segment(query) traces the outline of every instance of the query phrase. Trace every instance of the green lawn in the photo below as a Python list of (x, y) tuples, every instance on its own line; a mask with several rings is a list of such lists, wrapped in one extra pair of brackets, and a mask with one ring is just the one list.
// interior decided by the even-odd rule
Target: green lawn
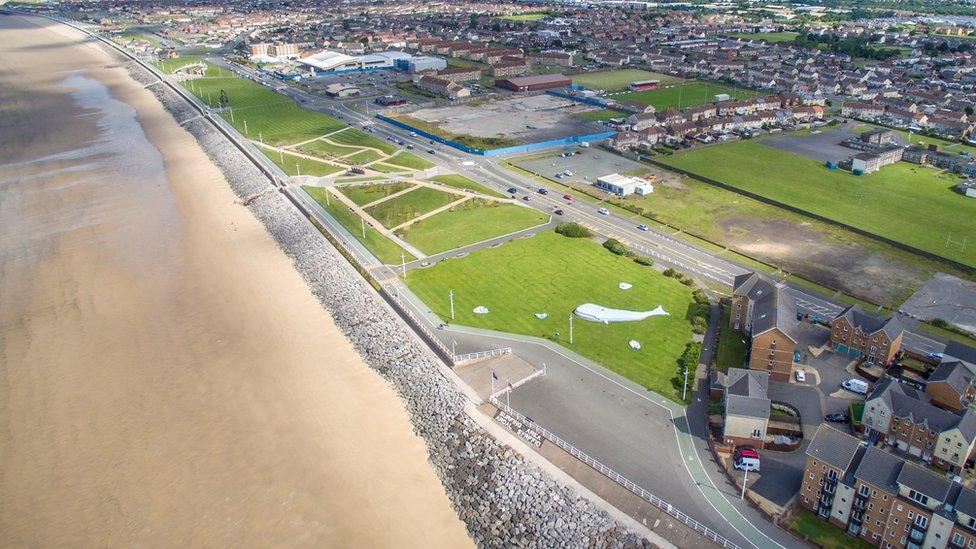
[(157, 67), (165, 73), (171, 74), (183, 66), (200, 62), (200, 57), (193, 55), (185, 55), (170, 59), (161, 59), (154, 63)]
[(361, 185), (337, 186), (337, 190), (347, 197), (359, 206), (363, 206), (377, 200), (408, 188), (413, 187), (413, 185), (405, 182), (398, 182), (394, 183)]
[(382, 154), (371, 149), (363, 149), (361, 152), (347, 156), (342, 159), (343, 162), (353, 165), (364, 165), (382, 158)]
[(573, 82), (591, 89), (602, 89), (608, 91), (625, 90), (632, 81), (660, 79), (662, 86), (682, 80), (668, 75), (637, 69), (620, 69), (604, 71), (584, 73), (570, 76)]
[(790, 31), (783, 31), (781, 32), (759, 33), (733, 33), (728, 36), (732, 38), (741, 38), (749, 40), (758, 40), (772, 43), (791, 42), (800, 34), (798, 32)]
[[(966, 152), (976, 156), (976, 147), (964, 143), (948, 141), (943, 139), (921, 135), (917, 133), (909, 134), (907, 131), (894, 129), (893, 131), (899, 135), (908, 143), (922, 147), (926, 147), (933, 144), (938, 146), (940, 150), (948, 152)], [(872, 124), (864, 123), (860, 123), (853, 127), (855, 132), (862, 132), (881, 127)]]
[(746, 336), (729, 328), (729, 322), (731, 311), (729, 306), (723, 305), (723, 315), (720, 325), (720, 335), (719, 342), (717, 347), (713, 365), (717, 370), (725, 372), (731, 367), (743, 367), (748, 347), (748, 340)]
[(366, 235), (363, 239), (362, 232), (361, 218), (340, 201), (333, 197), (328, 201), (326, 197), (327, 189), (319, 187), (304, 186), (304, 190), (324, 208), (328, 211), (361, 243), (365, 246), (381, 261), (386, 264), (396, 264), (401, 262), (401, 254), (405, 254), (407, 260), (413, 260), (415, 257), (388, 238), (370, 226), (366, 224)]
[(822, 549), (869, 549), (875, 546), (859, 538), (855, 538), (846, 534), (843, 530), (825, 520), (821, 520), (812, 512), (804, 508), (798, 508), (791, 524), (791, 529)]
[(504, 195), (472, 180), (459, 174), (444, 175), (436, 176), (430, 179), (431, 181), (463, 190), (467, 190), (489, 196), (496, 197), (504, 197)]
[(629, 114), (615, 109), (597, 109), (595, 110), (585, 111), (577, 115), (584, 120), (591, 121), (599, 121), (608, 120), (612, 118), (626, 118)]
[(549, 220), (543, 213), (531, 208), (479, 199), (470, 199), (448, 210), (399, 230), (399, 236), (428, 255), (432, 255), (545, 223)]
[(446, 205), (458, 199), (457, 195), (452, 194), (427, 187), (419, 187), (400, 196), (365, 209), (371, 216), (388, 228), (392, 228), (410, 220)]
[(341, 145), (337, 145), (320, 140), (315, 140), (298, 146), (297, 149), (306, 154), (328, 158), (338, 157), (352, 154), (363, 150), (355, 147), (349, 147)]
[(409, 169), (404, 167), (386, 164), (381, 162), (377, 162), (369, 165), (370, 169), (378, 171), (382, 173), (409, 173)]
[(521, 14), (511, 14), (495, 17), (495, 19), (513, 21), (535, 21), (540, 20), (549, 16), (549, 13), (523, 13)]
[(398, 151), (397, 147), (390, 143), (378, 139), (366, 133), (356, 129), (352, 128), (329, 136), (328, 139), (338, 144), (356, 147), (368, 147), (380, 150), (388, 155), (392, 155)]
[(160, 42), (158, 38), (150, 33), (136, 30), (128, 30), (116, 36), (119, 40), (129, 40), (142, 41), (150, 44), (155, 47), (160, 47)]
[(433, 163), (412, 153), (405, 151), (401, 151), (395, 155), (384, 160), (384, 163), (411, 169), (418, 170), (430, 168), (434, 166)]
[(306, 175), (322, 177), (334, 174), (345, 170), (345, 168), (312, 160), (306, 158), (285, 153), (261, 147), (259, 147), (264, 154), (284, 171), (289, 175)]
[(951, 234), (956, 241), (968, 236), (972, 242), (976, 237), (971, 220), (976, 218), (976, 202), (953, 192), (950, 188), (958, 179), (956, 175), (944, 174), (932, 168), (900, 162), (863, 176), (856, 176), (846, 171), (826, 169), (819, 161), (763, 145), (756, 141), (738, 141), (687, 151), (661, 158), (663, 162), (758, 194), (969, 265), (976, 265), (976, 246), (967, 246), (965, 250), (946, 247), (946, 239)]
[(612, 97), (617, 101), (633, 101), (654, 106), (659, 111), (672, 107), (681, 108), (696, 106), (711, 102), (716, 94), (726, 94), (735, 99), (741, 99), (755, 97), (755, 92), (746, 89), (700, 81), (689, 81), (685, 83), (662, 87), (658, 89), (618, 94)]
[[(457, 324), (548, 338), (602, 364), (606, 367), (671, 399), (680, 400), (677, 359), (693, 336), (688, 314), (694, 309), (690, 289), (650, 268), (640, 266), (627, 257), (613, 255), (591, 239), (568, 239), (547, 230), (530, 238), (514, 240), (499, 247), (478, 250), (462, 258), (444, 260), (432, 267), (411, 271), (405, 282), (436, 313), (445, 319), (450, 319), (448, 292), (453, 289)], [(568, 317), (576, 307), (587, 302), (604, 306), (633, 310), (649, 310), (661, 305), (672, 315), (653, 317), (637, 322), (603, 324), (574, 318), (574, 342), (569, 344)], [(488, 307), (490, 314), (476, 314), (471, 310), (478, 306)], [(643, 349), (637, 352), (629, 346), (631, 340), (639, 341)], [(625, 291), (618, 288), (620, 282), (630, 282), (634, 287)], [(535, 313), (547, 313), (547, 319), (537, 319)]]

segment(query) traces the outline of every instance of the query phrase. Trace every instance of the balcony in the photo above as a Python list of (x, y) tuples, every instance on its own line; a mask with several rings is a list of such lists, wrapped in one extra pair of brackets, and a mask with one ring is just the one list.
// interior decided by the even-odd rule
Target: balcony
[(862, 511), (866, 508), (867, 504), (867, 499), (858, 497), (854, 500), (853, 505), (854, 509)]
[(925, 530), (920, 530), (917, 526), (913, 526), (909, 534), (908, 538), (910, 542), (914, 542), (920, 544), (924, 541), (925, 535)]

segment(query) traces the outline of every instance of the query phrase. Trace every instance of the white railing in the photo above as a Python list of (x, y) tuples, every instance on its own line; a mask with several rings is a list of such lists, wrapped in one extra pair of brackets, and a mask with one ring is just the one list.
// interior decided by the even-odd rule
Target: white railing
[(556, 435), (510, 407), (493, 396), (490, 401), (502, 411), (520, 421), (526, 426), (581, 461), (622, 486), (688, 526), (703, 536), (724, 548), (733, 549), (741, 549), (737, 545), (697, 520), (676, 508), (666, 501), (649, 492), (585, 453)]
[(452, 366), (456, 366), (457, 362), (456, 357), (451, 349), (450, 349), (430, 330), (426, 326), (424, 322), (415, 315), (413, 313), (400, 295), (398, 288), (393, 288), (393, 291), (383, 286), (384, 293), (391, 298), (391, 300), (399, 311), (411, 321), (415, 328), (423, 333), (431, 344), (438, 348), (442, 353), (446, 357), (450, 360)]
[(483, 351), (458, 355), (453, 356), (455, 364), (458, 364), (469, 361), (511, 354), (512, 350), (509, 346), (504, 348), (494, 349), (487, 351)]

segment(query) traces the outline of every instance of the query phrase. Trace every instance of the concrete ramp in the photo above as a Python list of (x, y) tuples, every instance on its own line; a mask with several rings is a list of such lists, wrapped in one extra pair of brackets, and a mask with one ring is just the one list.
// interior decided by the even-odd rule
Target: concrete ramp
[(483, 400), (488, 401), (492, 388), (492, 372), (498, 377), (494, 382), (494, 388), (496, 392), (504, 388), (510, 383), (514, 385), (531, 376), (536, 375), (539, 370), (513, 353), (504, 355), (455, 367), (455, 373), (479, 395)]

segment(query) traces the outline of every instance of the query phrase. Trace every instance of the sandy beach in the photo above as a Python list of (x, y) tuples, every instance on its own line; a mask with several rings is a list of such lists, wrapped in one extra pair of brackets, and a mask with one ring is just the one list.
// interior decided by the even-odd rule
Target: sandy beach
[(0, 476), (0, 538), (5, 546), (257, 546), (466, 547), (472, 544), (427, 460), (424, 442), (414, 434), (400, 400), (362, 361), (265, 230), (234, 197), (221, 175), (188, 133), (104, 51), (67, 26), (0, 15)]

